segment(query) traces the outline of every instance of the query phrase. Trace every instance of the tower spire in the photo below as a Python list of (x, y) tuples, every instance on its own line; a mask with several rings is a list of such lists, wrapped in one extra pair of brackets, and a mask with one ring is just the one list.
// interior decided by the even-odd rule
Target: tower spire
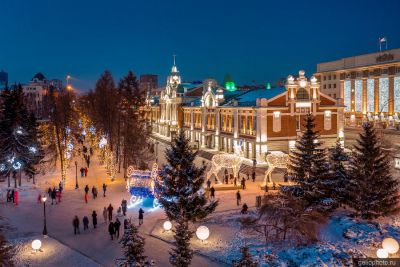
[(176, 54), (173, 54), (173, 65), (176, 66)]

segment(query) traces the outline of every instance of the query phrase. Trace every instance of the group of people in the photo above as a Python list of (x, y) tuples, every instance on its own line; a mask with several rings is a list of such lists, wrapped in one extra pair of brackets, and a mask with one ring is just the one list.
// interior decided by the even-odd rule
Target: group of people
[[(84, 189), (85, 193), (84, 198), (86, 203), (88, 203), (89, 195), (89, 191), (90, 189), (88, 185), (86, 185)], [(98, 191), (97, 187), (93, 186), (92, 185), (91, 191), (93, 199), (96, 199), (98, 195)], [(104, 182), (102, 187), (103, 189), (103, 195), (105, 198), (106, 194), (107, 186)]]
[[(62, 183), (60, 181), (59, 186), (57, 190), (56, 187), (53, 187), (53, 190), (50, 186), (47, 191), (47, 193), (50, 200), (51, 198), (51, 205), (55, 204), (53, 203), (57, 204), (61, 202), (62, 193), (63, 189)], [(42, 200), (42, 196), (40, 193), (37, 200), (39, 204)]]
[(16, 204), (17, 205), (18, 205), (19, 197), (19, 192), (17, 190), (11, 189), (13, 190), (7, 189), (6, 200), (7, 202), (11, 202)]
[(87, 177), (88, 172), (88, 168), (86, 166), (85, 168), (81, 167), (80, 170), (81, 177)]
[[(73, 220), (74, 232), (75, 236), (77, 234), (80, 234), (80, 221), (77, 215), (76, 215)], [(84, 232), (85, 231), (89, 229), (89, 218), (86, 216), (84, 216), (82, 220)], [(96, 211), (93, 211), (91, 217), (92, 215), (92, 222), (93, 228), (96, 228), (97, 224), (97, 215)]]

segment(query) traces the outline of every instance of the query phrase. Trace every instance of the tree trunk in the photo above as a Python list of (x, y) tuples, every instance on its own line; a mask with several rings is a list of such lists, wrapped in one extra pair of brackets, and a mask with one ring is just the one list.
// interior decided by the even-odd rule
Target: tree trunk
[(120, 128), (121, 118), (120, 113), (118, 116), (118, 120), (117, 124), (118, 122), (117, 138), (117, 142), (116, 157), (116, 161), (118, 164), (118, 173), (120, 173)]
[(21, 187), (22, 183), (21, 179), (22, 181), (22, 172), (20, 169), (19, 173), (19, 177), (18, 182), (20, 187)]
[(33, 184), (37, 184), (35, 182), (35, 175), (32, 176), (33, 180)]
[(11, 185), (11, 183), (10, 174), (7, 175), (8, 179), (8, 187), (12, 186)]
[(17, 188), (17, 180), (16, 173), (17, 172), (13, 171), (14, 186), (14, 188)]

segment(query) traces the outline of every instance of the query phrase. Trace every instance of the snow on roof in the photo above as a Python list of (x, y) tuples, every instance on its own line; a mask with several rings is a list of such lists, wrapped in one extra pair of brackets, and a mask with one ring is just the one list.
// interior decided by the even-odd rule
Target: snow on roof
[[(259, 98), (264, 98), (269, 99), (274, 97), (286, 91), (286, 87), (275, 87), (277, 88), (267, 89), (256, 89), (247, 91), (244, 93), (235, 97), (238, 102), (238, 106), (256, 106), (256, 100)], [(231, 103), (226, 104), (231, 106)]]

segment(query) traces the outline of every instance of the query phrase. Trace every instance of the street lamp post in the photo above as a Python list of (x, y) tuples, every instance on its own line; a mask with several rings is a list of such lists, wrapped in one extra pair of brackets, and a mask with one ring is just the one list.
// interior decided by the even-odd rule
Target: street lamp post
[(44, 222), (43, 235), (47, 236), (45, 235), (47, 235), (47, 231), (46, 218), (46, 206), (45, 204), (47, 199), (46, 197), (42, 197), (42, 201), (44, 206)]
[(77, 161), (75, 161), (76, 173), (76, 185), (75, 189), (78, 189), (79, 187), (78, 183), (78, 179), (77, 176), (78, 178), (77, 173)]

